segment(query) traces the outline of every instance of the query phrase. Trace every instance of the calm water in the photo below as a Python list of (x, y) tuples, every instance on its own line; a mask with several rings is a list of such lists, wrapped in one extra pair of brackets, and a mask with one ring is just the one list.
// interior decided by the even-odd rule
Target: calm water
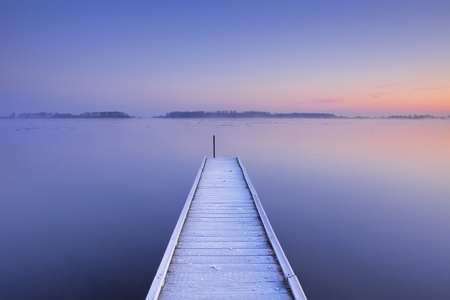
[(450, 120), (444, 120), (185, 120), (133, 119), (129, 120), (0, 120), (0, 299), (144, 299), (204, 155), (211, 155), (211, 139), (216, 134), (217, 156), (240, 156), (243, 161), (287, 256), (309, 299), (445, 299), (450, 293), (450, 150)]

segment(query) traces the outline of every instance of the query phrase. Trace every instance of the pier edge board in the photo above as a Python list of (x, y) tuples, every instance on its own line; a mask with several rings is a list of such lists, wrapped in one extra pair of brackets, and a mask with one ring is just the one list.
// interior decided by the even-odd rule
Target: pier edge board
[(198, 186), (200, 179), (202, 173), (206, 162), (207, 158), (206, 155), (203, 159), (193, 185), (188, 196), (185, 204), (176, 225), (158, 269), (145, 300), (152, 300), (158, 298), (164, 283), (169, 267), (171, 261), (175, 251), (175, 248), (177, 244), (191, 204)]
[(256, 191), (252, 184), (248, 174), (239, 156), (237, 156), (237, 160), (240, 167), (243, 173), (244, 177), (252, 196), (258, 211), (270, 242), (281, 267), (283, 273), (294, 297), (297, 300), (305, 300), (307, 299), (298, 279), (288, 261), (271, 225), (265, 212), (260, 201)]

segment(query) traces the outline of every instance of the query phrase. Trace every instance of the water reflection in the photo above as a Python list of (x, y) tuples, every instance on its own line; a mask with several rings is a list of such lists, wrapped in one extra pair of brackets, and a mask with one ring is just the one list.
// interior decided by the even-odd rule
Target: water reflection
[(450, 180), (450, 127), (448, 120), (395, 121), (385, 120), (186, 120), (135, 119), (131, 120), (0, 120), (0, 166), (0, 235), (3, 241), (0, 250), (0, 299), (19, 299), (144, 299), (203, 156), (211, 154), (212, 134), (216, 135), (217, 156), (241, 156), (272, 224), (290, 261), (310, 299), (440, 299), (449, 294), (450, 268), (449, 208)]

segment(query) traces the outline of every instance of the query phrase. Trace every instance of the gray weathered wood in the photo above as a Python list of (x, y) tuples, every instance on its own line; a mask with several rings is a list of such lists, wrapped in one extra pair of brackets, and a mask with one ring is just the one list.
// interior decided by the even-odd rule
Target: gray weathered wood
[(287, 260), (270, 225), (257, 195), (239, 158), (209, 158), (204, 160), (182, 212), (160, 266), (146, 299), (295, 299), (306, 299), (300, 285)]
[(273, 293), (207, 293), (201, 294), (195, 292), (193, 293), (189, 293), (177, 292), (179, 293), (171, 292), (167, 292), (158, 299), (165, 300), (181, 299), (186, 300), (212, 300), (210, 299), (219, 300), (285, 300), (292, 299), (292, 295), (289, 293), (282, 294), (280, 293), (275, 294)]

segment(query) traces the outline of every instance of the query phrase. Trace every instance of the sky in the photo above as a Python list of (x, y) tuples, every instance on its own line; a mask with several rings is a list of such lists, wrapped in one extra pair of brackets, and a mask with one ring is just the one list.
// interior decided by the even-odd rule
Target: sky
[(70, 0), (63, 1), (33, 0), (0, 0), (0, 116), (24, 112), (57, 112), (80, 113), (90, 111), (123, 111), (136, 116), (154, 116), (177, 110), (221, 110), (285, 112), (320, 112), (348, 116), (379, 116), (397, 114), (430, 114), (440, 116), (450, 116), (450, 0), (380, 0), (376, 1), (350, 0), (295, 0), (270, 1), (262, 0), (197, 0), (183, 1), (161, 0), (132, 1)]

